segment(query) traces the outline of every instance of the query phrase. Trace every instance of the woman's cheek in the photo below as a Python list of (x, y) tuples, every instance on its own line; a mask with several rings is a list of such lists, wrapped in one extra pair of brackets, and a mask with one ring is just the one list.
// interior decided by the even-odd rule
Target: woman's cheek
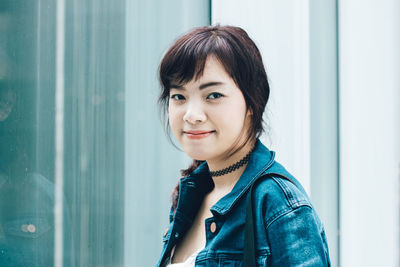
[(179, 114), (177, 113), (176, 109), (172, 108), (169, 108), (169, 121), (170, 127), (176, 138), (179, 139), (179, 137), (178, 133), (182, 132), (181, 131), (180, 125), (179, 122), (179, 117), (178, 119)]

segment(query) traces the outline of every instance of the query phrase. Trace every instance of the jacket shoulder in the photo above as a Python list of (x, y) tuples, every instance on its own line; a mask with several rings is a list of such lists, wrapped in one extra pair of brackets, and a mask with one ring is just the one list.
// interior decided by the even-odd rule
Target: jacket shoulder
[(276, 219), (300, 207), (305, 206), (313, 209), (310, 199), (302, 186), (293, 176), (288, 173), (269, 173), (267, 172), (255, 182), (253, 190), (253, 201), (255, 201), (256, 208), (260, 211), (263, 211), (263, 217), (267, 227)]

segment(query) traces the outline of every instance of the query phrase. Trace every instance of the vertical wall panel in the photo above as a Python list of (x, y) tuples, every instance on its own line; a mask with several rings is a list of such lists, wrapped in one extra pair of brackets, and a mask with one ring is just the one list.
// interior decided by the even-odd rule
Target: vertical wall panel
[(400, 265), (398, 259), (399, 253), (399, 190), (400, 134), (399, 130), (400, 118), (399, 108), (400, 104), (399, 89), (400, 58), (399, 54), (400, 40), (400, 3), (396, 0), (374, 1), (347, 0), (339, 1), (340, 65), (340, 158), (341, 170), (340, 174), (341, 214), (341, 267), (364, 266), (382, 266), (395, 267)]
[[(124, 100), (121, 96), (125, 89), (124, 65), (125, 29), (125, 19), (124, 0), (109, 1), (105, 0), (73, 0), (64, 2), (66, 6), (65, 67), (65, 121), (64, 130), (65, 142), (64, 183), (66, 199), (65, 206), (71, 213), (71, 234), (73, 241), (74, 260), (78, 266), (119, 266), (123, 265), (124, 178)], [(68, 225), (66, 219), (63, 225)]]
[(311, 129), (310, 133), (311, 167), (311, 190), (313, 203), (324, 222), (329, 244), (330, 255), (332, 266), (338, 266), (339, 256), (339, 207), (338, 202), (339, 198), (338, 185), (339, 174), (338, 165), (338, 95), (337, 50), (337, 31), (336, 0), (325, 1), (315, 0), (310, 0), (310, 7), (310, 111)]

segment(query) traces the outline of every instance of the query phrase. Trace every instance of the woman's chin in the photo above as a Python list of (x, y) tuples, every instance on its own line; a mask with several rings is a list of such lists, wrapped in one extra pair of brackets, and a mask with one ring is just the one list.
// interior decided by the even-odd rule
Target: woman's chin
[(206, 161), (207, 159), (207, 157), (201, 155), (195, 154), (188, 154), (190, 158), (192, 158), (194, 160), (202, 161)]
[(204, 161), (206, 161), (209, 157), (210, 159), (210, 153), (205, 151), (199, 151), (198, 149), (196, 150), (188, 149), (186, 150), (185, 148), (185, 153), (191, 158), (195, 160)]

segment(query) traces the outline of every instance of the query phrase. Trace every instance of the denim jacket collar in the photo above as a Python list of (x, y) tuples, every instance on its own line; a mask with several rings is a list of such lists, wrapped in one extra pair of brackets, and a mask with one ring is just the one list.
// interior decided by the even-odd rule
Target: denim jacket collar
[(257, 140), (255, 148), (244, 171), (232, 190), (232, 191), (219, 200), (214, 206), (210, 209), (212, 213), (218, 213), (219, 215), (223, 215), (230, 211), (235, 204), (245, 193), (250, 187), (254, 180), (263, 174), (272, 164), (274, 160), (274, 152), (270, 151), (258, 140)]
[[(229, 193), (219, 200), (210, 210), (214, 214), (224, 215), (231, 210), (234, 205), (246, 192), (254, 181), (266, 171), (274, 162), (275, 152), (271, 151), (260, 142), (260, 140), (257, 140), (254, 151), (251, 155), (246, 168), (230, 193)], [(189, 177), (181, 180), (187, 182), (192, 179), (201, 185), (203, 195), (204, 194), (212, 190), (214, 186), (212, 179), (209, 173), (208, 164), (205, 162), (197, 168)]]

